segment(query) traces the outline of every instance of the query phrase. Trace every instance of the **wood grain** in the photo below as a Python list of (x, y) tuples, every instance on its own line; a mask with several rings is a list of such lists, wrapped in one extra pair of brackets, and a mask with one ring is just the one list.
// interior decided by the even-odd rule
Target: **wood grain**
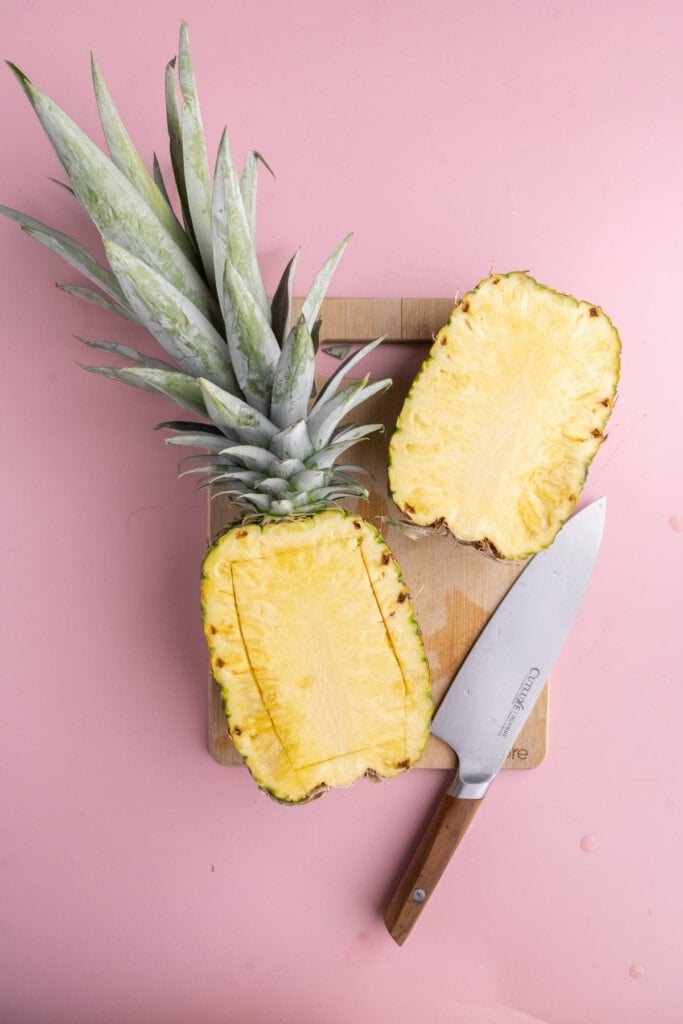
[(480, 805), (482, 800), (457, 798), (446, 792), (439, 804), (405, 869), (401, 879), (390, 900), (384, 915), (384, 922), (393, 939), (400, 945), (404, 943), (456, 850)]
[[(524, 565), (498, 562), (474, 548), (458, 543), (446, 533), (416, 530), (396, 525), (403, 517), (389, 496), (387, 482), (387, 447), (410, 381), (396, 381), (390, 390), (369, 400), (362, 408), (364, 421), (385, 423), (385, 432), (375, 433), (348, 453), (348, 461), (365, 466), (373, 474), (370, 502), (344, 503), (352, 511), (359, 512), (380, 528), (399, 563), (411, 595), (425, 645), (431, 672), (434, 698), (437, 706), (456, 672), (486, 622)], [(428, 342), (448, 318), (453, 302), (447, 299), (326, 299), (323, 305), (323, 341), (366, 341), (392, 330), (392, 341)], [(529, 769), (541, 764), (547, 749), (548, 691), (547, 684), (503, 766), (510, 769)], [(228, 767), (242, 763), (229, 737), (217, 687), (209, 677), (208, 738), (210, 752), (217, 762)], [(418, 768), (454, 768), (457, 762), (451, 748), (431, 735)], [(208, 536), (212, 539), (232, 521), (233, 508), (222, 498), (209, 499)]]

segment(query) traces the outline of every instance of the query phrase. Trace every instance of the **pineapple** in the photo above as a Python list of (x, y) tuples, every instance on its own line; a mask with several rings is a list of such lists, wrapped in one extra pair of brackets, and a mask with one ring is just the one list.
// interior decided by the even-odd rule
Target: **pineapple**
[(578, 500), (590, 464), (605, 436), (604, 430), (614, 404), (620, 366), (620, 341), (617, 331), (600, 308), (540, 285), (524, 272), (491, 275), (457, 303), (446, 326), (442, 328), (405, 401), (390, 442), (389, 483), (395, 503), (418, 525), (445, 524), (455, 537), (503, 559), (521, 560), (549, 545)]
[(314, 372), (322, 299), (349, 238), (338, 245), (315, 278), (293, 324), (291, 295), (296, 256), (289, 262), (271, 301), (266, 294), (256, 254), (254, 220), (259, 153), (249, 153), (238, 176), (226, 132), (222, 135), (213, 178), (209, 170), (187, 29), (183, 22), (180, 33), (178, 72), (182, 106), (176, 94), (175, 59), (166, 67), (166, 100), (171, 159), (182, 221), (172, 207), (156, 155), (150, 175), (134, 147), (92, 58), (94, 89), (110, 160), (57, 105), (11, 65), (68, 175), (68, 186), (100, 232), (109, 269), (71, 238), (14, 209), (2, 208), (26, 233), (55, 252), (94, 286), (68, 286), (68, 291), (119, 314), (151, 333), (164, 351), (162, 360), (115, 342), (85, 340), (86, 345), (127, 361), (126, 367), (86, 366), (88, 370), (172, 400), (193, 416), (158, 424), (172, 433), (166, 443), (202, 450), (181, 459), (180, 474), (201, 473), (200, 483), (233, 502), (237, 521), (211, 545), (202, 567), (201, 602), (213, 673), (221, 692), (230, 733), (259, 787), (283, 803), (302, 803), (332, 786), (348, 786), (363, 776), (393, 777), (417, 761), (427, 740), (431, 710), (430, 680), (423, 645), (403, 579), (391, 552), (373, 525), (338, 506), (343, 499), (368, 497), (354, 466), (338, 465), (339, 458), (381, 424), (349, 424), (345, 417), (367, 398), (390, 385), (390, 380), (344, 382), (348, 372), (384, 339), (379, 338), (349, 355), (315, 396)]

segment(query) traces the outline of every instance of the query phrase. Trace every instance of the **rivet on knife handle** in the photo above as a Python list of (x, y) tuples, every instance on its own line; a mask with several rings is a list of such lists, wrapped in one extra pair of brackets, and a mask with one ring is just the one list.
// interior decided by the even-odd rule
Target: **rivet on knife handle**
[(396, 943), (402, 946), (454, 853), (481, 803), (481, 799), (466, 799), (453, 796), (448, 791), (441, 800), (404, 873), (402, 878), (391, 899), (384, 917), (385, 924)]

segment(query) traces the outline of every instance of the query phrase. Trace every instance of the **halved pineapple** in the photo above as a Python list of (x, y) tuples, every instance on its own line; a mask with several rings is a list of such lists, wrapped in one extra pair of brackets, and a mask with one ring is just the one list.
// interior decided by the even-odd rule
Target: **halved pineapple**
[(431, 703), (429, 674), (408, 595), (397, 565), (380, 534), (361, 517), (333, 510), (296, 520), (240, 525), (224, 533), (211, 548), (204, 562), (202, 593), (205, 629), (214, 676), (220, 688), (231, 736), (259, 786), (281, 801), (302, 802), (330, 787), (348, 786), (364, 775), (392, 777), (417, 761), (427, 740)]
[(415, 523), (426, 525), (442, 521), (459, 540), (477, 545), (504, 559), (522, 559), (549, 545), (579, 498), (589, 465), (604, 438), (604, 429), (613, 407), (620, 368), (620, 341), (617, 331), (601, 309), (541, 285), (524, 272), (491, 275), (457, 304), (446, 326), (440, 332), (407, 397), (390, 444), (389, 482), (395, 502)]
[(231, 733), (260, 786), (282, 801), (299, 802), (329, 786), (348, 785), (364, 774), (392, 776), (416, 762), (427, 739), (432, 704), (424, 648), (398, 568), (376, 531), (361, 519), (335, 511), (339, 501), (368, 496), (353, 466), (338, 464), (338, 458), (382, 424), (347, 423), (347, 415), (392, 381), (364, 379), (344, 386), (344, 377), (382, 338), (351, 352), (317, 394), (313, 391), (322, 299), (349, 238), (340, 241), (313, 280), (294, 323), (291, 300), (296, 255), (289, 261), (272, 298), (267, 296), (257, 256), (255, 214), (259, 153), (249, 152), (240, 175), (224, 131), (211, 179), (186, 24), (181, 25), (177, 69), (183, 110), (178, 102), (173, 61), (166, 68), (166, 100), (171, 160), (183, 223), (174, 215), (157, 160), (151, 176), (133, 147), (94, 61), (92, 67), (96, 97), (111, 161), (64, 112), (17, 68), (13, 69), (59, 157), (73, 191), (101, 234), (109, 270), (70, 237), (14, 209), (0, 209), (101, 290), (78, 287), (75, 292), (148, 329), (163, 349), (163, 360), (118, 343), (94, 340), (85, 343), (133, 365), (87, 369), (173, 400), (193, 417), (158, 425), (174, 432), (167, 442), (201, 450), (181, 460), (182, 473), (200, 472), (206, 485), (220, 485), (244, 520), (216, 543), (204, 563), (203, 602), (213, 667), (224, 698)]

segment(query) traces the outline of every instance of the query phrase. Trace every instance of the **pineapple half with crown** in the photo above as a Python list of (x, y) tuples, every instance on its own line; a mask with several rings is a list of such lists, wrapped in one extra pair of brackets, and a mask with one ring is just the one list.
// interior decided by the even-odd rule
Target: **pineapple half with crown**
[(406, 398), (389, 445), (389, 483), (395, 503), (418, 525), (444, 523), (455, 537), (503, 559), (522, 560), (550, 544), (579, 498), (590, 464), (605, 437), (604, 430), (614, 404), (620, 368), (620, 338), (615, 328), (602, 309), (539, 284), (526, 273), (493, 274), (457, 303), (447, 324), (441, 329)]
[(211, 545), (202, 565), (201, 602), (213, 673), (221, 692), (230, 734), (259, 786), (281, 802), (300, 803), (332, 786), (348, 786), (363, 776), (393, 777), (417, 761), (427, 740), (432, 704), (425, 652), (402, 575), (386, 543), (372, 524), (336, 505), (342, 499), (367, 497), (354, 466), (338, 465), (339, 457), (381, 424), (349, 425), (345, 416), (391, 382), (363, 380), (341, 386), (348, 372), (383, 339), (378, 339), (348, 356), (312, 400), (321, 301), (349, 238), (338, 245), (315, 278), (295, 323), (290, 322), (294, 256), (269, 302), (257, 260), (254, 221), (259, 153), (250, 152), (238, 176), (225, 131), (220, 142), (213, 181), (210, 175), (186, 23), (180, 29), (178, 72), (182, 106), (176, 94), (175, 59), (166, 66), (166, 106), (172, 165), (183, 222), (172, 208), (156, 155), (151, 175), (134, 147), (92, 58), (94, 89), (110, 160), (54, 102), (11, 65), (67, 173), (70, 189), (99, 229), (110, 270), (70, 237), (15, 210), (2, 208), (26, 233), (52, 250), (96, 287), (68, 286), (68, 291), (119, 314), (150, 332), (171, 360), (152, 358), (124, 344), (86, 340), (84, 344), (128, 361), (127, 367), (85, 366), (89, 370), (170, 399), (195, 417), (158, 424), (174, 432), (166, 443), (204, 450), (181, 459), (180, 471), (203, 473), (202, 485), (227, 494), (242, 516)]

